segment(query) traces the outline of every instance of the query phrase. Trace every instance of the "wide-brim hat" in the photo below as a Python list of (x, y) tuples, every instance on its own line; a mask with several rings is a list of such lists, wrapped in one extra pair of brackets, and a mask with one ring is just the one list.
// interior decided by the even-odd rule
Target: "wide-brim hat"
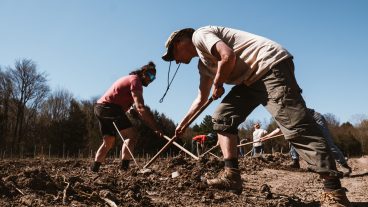
[(193, 34), (195, 30), (192, 28), (187, 28), (183, 29), (175, 31), (170, 35), (165, 44), (166, 49), (167, 49), (162, 58), (165, 61), (172, 61), (174, 60), (173, 51), (173, 47), (174, 43), (177, 39), (183, 35), (188, 34)]

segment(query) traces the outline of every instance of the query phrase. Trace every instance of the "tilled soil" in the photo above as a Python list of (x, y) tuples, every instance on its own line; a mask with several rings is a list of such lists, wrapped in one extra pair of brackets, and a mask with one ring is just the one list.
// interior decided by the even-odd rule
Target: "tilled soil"
[[(0, 160), (0, 206), (116, 206), (226, 206), (276, 206), (280, 207), (293, 206), (310, 207), (319, 206), (319, 196), (322, 188), (321, 181), (317, 175), (306, 170), (306, 164), (302, 162), (302, 169), (294, 170), (286, 166), (290, 159), (288, 155), (280, 154), (275, 154), (254, 158), (240, 158), (240, 168), (242, 172), (243, 186), (243, 193), (239, 195), (210, 188), (203, 182), (208, 178), (214, 178), (223, 168), (223, 163), (214, 157), (210, 157), (197, 161), (181, 156), (170, 158), (161, 158), (152, 164), (148, 170), (142, 171), (132, 163), (131, 169), (125, 172), (118, 169), (119, 160), (109, 161), (103, 165), (99, 173), (94, 173), (90, 171), (91, 160), (46, 160), (40, 159)], [(346, 193), (354, 206), (368, 206), (368, 158), (349, 159), (349, 163), (353, 168), (353, 173), (350, 177), (342, 179), (343, 186), (350, 190)], [(144, 161), (139, 161), (140, 166), (144, 165)]]

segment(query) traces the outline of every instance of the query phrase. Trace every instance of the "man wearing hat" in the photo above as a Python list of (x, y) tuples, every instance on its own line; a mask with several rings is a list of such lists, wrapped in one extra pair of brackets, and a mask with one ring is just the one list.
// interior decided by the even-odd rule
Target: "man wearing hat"
[(210, 186), (238, 193), (242, 193), (242, 182), (238, 165), (237, 140), (238, 127), (255, 108), (261, 104), (268, 110), (279, 126), (286, 139), (292, 143), (301, 157), (307, 161), (311, 168), (323, 178), (324, 188), (321, 199), (321, 206), (335, 205), (346, 206), (350, 203), (340, 182), (340, 173), (336, 170), (336, 166), (321, 132), (310, 114), (302, 97), (294, 73), (293, 56), (279, 44), (266, 38), (247, 32), (219, 26), (206, 26), (196, 30), (188, 28), (173, 32), (166, 43), (167, 52), (163, 55), (162, 60), (188, 64), (195, 57), (199, 57), (198, 68), (200, 79), (198, 94), (187, 113), (177, 127), (175, 133), (177, 137), (184, 133), (184, 127), (191, 117), (206, 103), (211, 91), (214, 99), (220, 98), (224, 92), (223, 84), (230, 84), (234, 86), (217, 107), (213, 115), (214, 130), (218, 133), (218, 137), (224, 158), (225, 166), (224, 172), (214, 179), (206, 180)]

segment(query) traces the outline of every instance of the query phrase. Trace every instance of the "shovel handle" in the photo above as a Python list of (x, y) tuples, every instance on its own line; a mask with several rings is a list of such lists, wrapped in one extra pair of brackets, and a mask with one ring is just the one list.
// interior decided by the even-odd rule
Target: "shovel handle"
[[(198, 160), (200, 159), (185, 148), (181, 146), (181, 145), (176, 142), (173, 142), (173, 144), (186, 153), (192, 157), (196, 160)], [(169, 141), (172, 140), (168, 137), (164, 135), (163, 137), (167, 140)]]
[[(214, 99), (211, 96), (206, 102), (191, 118), (187, 123), (187, 124), (184, 125), (183, 130), (187, 128), (210, 104)], [(155, 156), (142, 168), (147, 168), (149, 166), (157, 159), (159, 155), (169, 147), (178, 137), (175, 136), (177, 135), (174, 135), (169, 142), (167, 142)]]
[(261, 140), (257, 141), (248, 142), (246, 143), (237, 145), (237, 147), (240, 147), (255, 143), (259, 142), (263, 142), (263, 141), (279, 137), (283, 136), (283, 134), (278, 134), (280, 135), (275, 135), (267, 138), (263, 137), (261, 137)]

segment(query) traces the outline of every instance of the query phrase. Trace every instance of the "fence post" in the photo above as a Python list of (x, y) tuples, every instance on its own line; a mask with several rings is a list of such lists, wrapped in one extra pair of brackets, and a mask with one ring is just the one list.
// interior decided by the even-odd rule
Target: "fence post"
[(49, 144), (49, 145), (48, 149), (49, 147), (48, 152), (48, 156), (50, 160), (51, 156), (51, 144)]
[(23, 144), (21, 144), (21, 156), (19, 157), (23, 158), (23, 156), (24, 150), (23, 152), (24, 148)]
[(37, 146), (35, 143), (34, 148), (34, 158), (36, 158), (36, 154)]
[(63, 149), (62, 154), (62, 158), (65, 159), (65, 143), (63, 143)]

